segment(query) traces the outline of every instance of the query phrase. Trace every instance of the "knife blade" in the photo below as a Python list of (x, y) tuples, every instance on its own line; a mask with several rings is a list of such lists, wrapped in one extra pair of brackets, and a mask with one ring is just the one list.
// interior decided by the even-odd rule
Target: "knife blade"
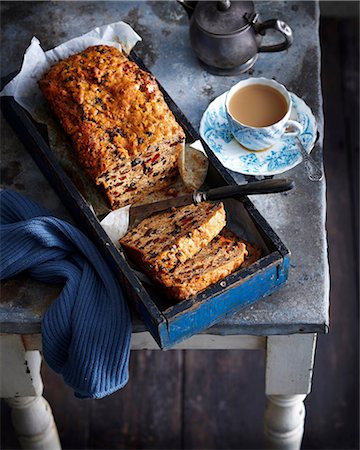
[(135, 205), (130, 207), (129, 216), (129, 229), (136, 224), (147, 217), (157, 212), (160, 212), (171, 208), (175, 208), (192, 204), (196, 205), (204, 201), (215, 201), (242, 195), (247, 195), (268, 194), (288, 191), (292, 189), (295, 185), (293, 180), (285, 178), (279, 179), (268, 179), (260, 181), (252, 182), (242, 185), (236, 185), (224, 186), (206, 191), (195, 191), (191, 193), (147, 204)]

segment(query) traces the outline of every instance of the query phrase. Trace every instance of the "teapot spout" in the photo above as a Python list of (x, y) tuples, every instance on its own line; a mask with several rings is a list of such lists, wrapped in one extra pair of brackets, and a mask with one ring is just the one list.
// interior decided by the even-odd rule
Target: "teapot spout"
[(176, 1), (180, 4), (181, 4), (187, 13), (188, 14), (188, 18), (190, 19), (195, 9), (196, 5), (199, 2), (195, 1), (179, 0)]

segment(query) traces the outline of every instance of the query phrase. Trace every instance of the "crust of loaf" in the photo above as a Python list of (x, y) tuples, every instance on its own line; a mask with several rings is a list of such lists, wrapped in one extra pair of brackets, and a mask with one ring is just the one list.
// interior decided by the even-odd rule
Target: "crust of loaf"
[(101, 45), (90, 47), (83, 51), (57, 63), (39, 82), (39, 86), (65, 131), (71, 140), (79, 162), (94, 182), (104, 190), (113, 209), (122, 206), (170, 184), (177, 169), (177, 161), (185, 135), (166, 103), (154, 77), (140, 68), (115, 47)]
[(191, 258), (209, 243), (222, 229), (226, 223), (226, 214), (222, 203), (213, 204), (205, 202), (196, 206), (190, 205), (153, 215), (145, 219), (137, 226), (128, 232), (120, 241), (125, 251), (132, 260), (147, 270), (157, 272), (169, 272), (180, 262), (184, 262)]

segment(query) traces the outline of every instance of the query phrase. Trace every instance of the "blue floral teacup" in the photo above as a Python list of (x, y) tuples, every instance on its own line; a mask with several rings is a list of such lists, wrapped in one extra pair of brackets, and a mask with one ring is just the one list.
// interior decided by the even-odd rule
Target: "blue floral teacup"
[[(226, 112), (231, 132), (235, 138), (245, 149), (253, 151), (262, 151), (270, 148), (285, 135), (288, 136), (296, 136), (302, 133), (303, 129), (302, 125), (298, 122), (290, 119), (292, 104), (291, 98), (285, 87), (279, 83), (273, 80), (265, 78), (251, 78), (239, 82), (230, 89), (226, 97)], [(268, 86), (278, 91), (286, 102), (287, 109), (282, 118), (275, 123), (268, 126), (260, 127), (252, 126), (243, 124), (232, 115), (229, 110), (229, 104), (233, 96), (242, 88), (252, 85), (260, 85)]]

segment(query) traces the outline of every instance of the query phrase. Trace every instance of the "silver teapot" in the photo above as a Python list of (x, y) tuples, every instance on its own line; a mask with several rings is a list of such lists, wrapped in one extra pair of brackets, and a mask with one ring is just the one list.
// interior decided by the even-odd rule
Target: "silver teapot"
[[(283, 21), (276, 19), (267, 20), (262, 23), (258, 22), (259, 14), (255, 12), (254, 2), (250, 1), (232, 1), (228, 0), (216, 1), (195, 1), (177, 0), (184, 8), (188, 14), (190, 21), (190, 39), (192, 47), (200, 62), (205, 69), (211, 73), (218, 75), (233, 75), (245, 72), (253, 66), (257, 59), (259, 52), (277, 52), (285, 50), (290, 47), (293, 41), (293, 36), (290, 27)], [(262, 38), (267, 29), (274, 29), (280, 32), (283, 38), (281, 42), (277, 44), (264, 46), (261, 45)]]

